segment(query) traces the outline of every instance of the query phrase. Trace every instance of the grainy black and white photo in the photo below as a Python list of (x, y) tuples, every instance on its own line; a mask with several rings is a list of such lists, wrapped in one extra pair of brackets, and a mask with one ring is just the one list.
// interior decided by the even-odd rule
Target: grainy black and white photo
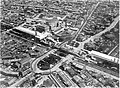
[(119, 81), (120, 83), (119, 74), (119, 66), (120, 62), (119, 57), (119, 20), (120, 22), (119, 15), (119, 0), (0, 0), (0, 88), (119, 88)]

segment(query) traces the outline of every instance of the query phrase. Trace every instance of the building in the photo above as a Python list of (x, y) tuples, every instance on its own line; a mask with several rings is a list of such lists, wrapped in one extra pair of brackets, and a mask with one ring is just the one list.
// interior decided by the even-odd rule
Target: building
[(105, 60), (119, 64), (120, 64), (119, 58), (113, 57), (99, 52), (95, 51), (92, 50), (90, 53), (92, 56), (95, 56)]
[(22, 26), (15, 27), (14, 29), (17, 30), (27, 33), (31, 35), (33, 35), (40, 39), (40, 40), (48, 36), (50, 33), (49, 33), (47, 28), (41, 25), (37, 25), (30, 27), (26, 28)]

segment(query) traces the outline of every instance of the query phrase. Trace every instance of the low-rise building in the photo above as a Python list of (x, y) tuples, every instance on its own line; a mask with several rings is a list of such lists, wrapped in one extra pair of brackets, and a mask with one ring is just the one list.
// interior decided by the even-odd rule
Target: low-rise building
[(113, 63), (120, 64), (119, 58), (113, 57), (99, 52), (91, 50), (93, 51), (89, 52), (91, 53), (91, 55), (99, 57), (102, 59), (113, 62)]

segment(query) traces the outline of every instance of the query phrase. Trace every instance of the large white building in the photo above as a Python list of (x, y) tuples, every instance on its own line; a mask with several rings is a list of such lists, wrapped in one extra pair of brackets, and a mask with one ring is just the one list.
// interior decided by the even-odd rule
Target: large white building
[(35, 36), (39, 38), (40, 40), (43, 39), (49, 35), (50, 35), (50, 33), (46, 31), (46, 32), (41, 33), (37, 31), (31, 30), (29, 28), (25, 28), (20, 26), (16, 27), (15, 28), (15, 29), (21, 31)]
[(119, 58), (118, 58), (104, 54), (93, 50), (89, 53), (93, 56), (96, 56), (101, 58), (102, 59), (113, 62), (119, 64), (120, 64)]

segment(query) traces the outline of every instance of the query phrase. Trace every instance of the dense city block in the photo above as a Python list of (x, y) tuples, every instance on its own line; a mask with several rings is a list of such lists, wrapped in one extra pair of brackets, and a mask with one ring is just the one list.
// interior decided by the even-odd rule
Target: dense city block
[(22, 87), (29, 88), (27, 87), (42, 88), (119, 88), (119, 63), (120, 65), (119, 56), (119, 0), (1, 0), (1, 14), (0, 18), (1, 30), (1, 36), (0, 44), (1, 48), (0, 69), (0, 88), (15, 87)]

